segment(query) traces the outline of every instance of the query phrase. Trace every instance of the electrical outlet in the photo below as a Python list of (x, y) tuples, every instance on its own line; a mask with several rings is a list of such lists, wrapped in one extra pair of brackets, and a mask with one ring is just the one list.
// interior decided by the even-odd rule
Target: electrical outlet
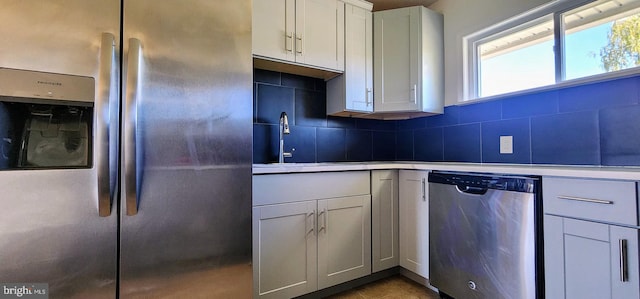
[(500, 136), (500, 154), (513, 154), (513, 136)]

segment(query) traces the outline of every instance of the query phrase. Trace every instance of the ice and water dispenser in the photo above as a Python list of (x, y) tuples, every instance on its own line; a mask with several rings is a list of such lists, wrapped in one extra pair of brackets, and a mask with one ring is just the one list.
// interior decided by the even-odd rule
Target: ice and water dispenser
[(45, 169), (90, 168), (92, 164), (92, 139), (93, 111), (95, 83), (93, 78), (69, 75), (0, 68), (0, 170), (29, 169)]

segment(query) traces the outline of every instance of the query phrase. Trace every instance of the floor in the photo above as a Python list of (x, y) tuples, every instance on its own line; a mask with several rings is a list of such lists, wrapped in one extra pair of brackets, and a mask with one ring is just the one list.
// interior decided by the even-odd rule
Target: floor
[(411, 280), (400, 275), (390, 277), (335, 295), (327, 298), (332, 299), (413, 299), (440, 299), (437, 293)]

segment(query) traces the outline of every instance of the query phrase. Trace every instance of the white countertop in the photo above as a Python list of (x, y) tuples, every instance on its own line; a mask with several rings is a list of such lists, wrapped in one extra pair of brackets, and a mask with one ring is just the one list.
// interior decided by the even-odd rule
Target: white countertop
[(451, 171), (530, 175), (570, 177), (633, 180), (640, 181), (640, 167), (577, 166), (551, 165), (498, 164), (482, 163), (458, 163), (436, 162), (337, 162), (333, 163), (311, 163), (253, 164), (253, 174), (301, 173), (308, 172), (320, 172), (366, 170), (397, 169), (430, 170)]

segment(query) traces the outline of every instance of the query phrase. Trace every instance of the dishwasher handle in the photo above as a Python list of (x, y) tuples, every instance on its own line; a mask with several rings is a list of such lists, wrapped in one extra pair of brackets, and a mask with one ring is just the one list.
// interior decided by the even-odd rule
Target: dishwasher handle
[(478, 187), (458, 184), (457, 186), (456, 184), (456, 189), (461, 193), (471, 194), (476, 195), (483, 195), (487, 193), (488, 189), (489, 188)]

